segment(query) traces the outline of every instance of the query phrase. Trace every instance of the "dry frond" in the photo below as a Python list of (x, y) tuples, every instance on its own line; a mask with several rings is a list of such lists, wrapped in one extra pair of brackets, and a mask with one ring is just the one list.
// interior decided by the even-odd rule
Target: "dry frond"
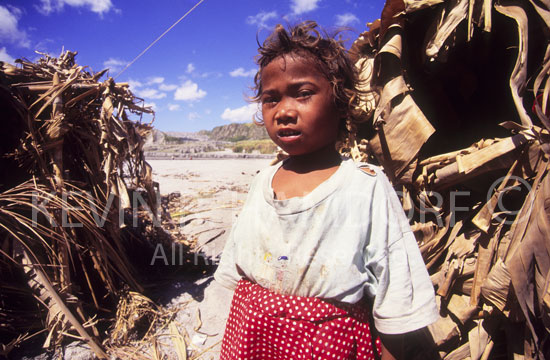
[(475, 359), (504, 358), (543, 359), (550, 351), (550, 214), (547, 209), (550, 199), (549, 155), (550, 151), (550, 122), (548, 105), (550, 93), (550, 9), (548, 2), (531, 1), (506, 3), (489, 0), (426, 0), (420, 1), (392, 0), (386, 2), (381, 18), (352, 45), (353, 55), (358, 64), (373, 61), (374, 76), (369, 85), (379, 93), (370, 100), (374, 105), (360, 107), (368, 121), (356, 126), (365, 139), (357, 137), (355, 141), (368, 143), (366, 149), (361, 149), (363, 156), (381, 165), (403, 197), (403, 208), (410, 216), (411, 224), (436, 290), (441, 317), (430, 329), (434, 346), (445, 359)]
[[(145, 137), (152, 127), (130, 117), (152, 112), (150, 108), (142, 107), (125, 84), (117, 84), (110, 78), (102, 82), (97, 82), (105, 72), (91, 74), (75, 63), (75, 52), (65, 51), (57, 58), (45, 55), (35, 63), (19, 59), (20, 68), (3, 64), (0, 68), (0, 101), (2, 105), (5, 130), (1, 140), (0, 211), (0, 272), (13, 275), (14, 281), (2, 280), (0, 294), (12, 294), (25, 301), (12, 301), (8, 296), (0, 295), (0, 317), (10, 326), (0, 327), (0, 336), (3, 344), (23, 341), (22, 333), (32, 328), (38, 333), (46, 333), (44, 347), (53, 347), (61, 344), (64, 336), (79, 338), (86, 341), (98, 358), (105, 358), (97, 321), (92, 321), (112, 307), (123, 287), (142, 292), (134, 266), (126, 255), (128, 245), (123, 242), (122, 222), (133, 206), (128, 194), (129, 189), (143, 189), (146, 195), (142, 202), (157, 216), (157, 195), (151, 177), (151, 169), (144, 159), (142, 149)], [(17, 307), (22, 305), (36, 325), (16, 321)], [(14, 347), (4, 345), (3, 352)]]

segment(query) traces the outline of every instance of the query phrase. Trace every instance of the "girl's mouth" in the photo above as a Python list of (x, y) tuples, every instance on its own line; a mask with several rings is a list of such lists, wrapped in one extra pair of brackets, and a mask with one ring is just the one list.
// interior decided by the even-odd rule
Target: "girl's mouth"
[(290, 140), (295, 139), (301, 135), (301, 132), (297, 130), (289, 129), (282, 129), (277, 132), (277, 135), (280, 139), (285, 140)]

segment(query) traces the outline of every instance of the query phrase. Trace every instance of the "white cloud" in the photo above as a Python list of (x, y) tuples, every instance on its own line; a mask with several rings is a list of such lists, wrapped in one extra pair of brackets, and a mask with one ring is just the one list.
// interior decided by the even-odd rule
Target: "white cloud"
[(204, 113), (207, 115), (211, 114), (212, 110), (211, 112), (211, 109), (206, 109), (205, 108)]
[(6, 62), (12, 64), (14, 64), (14, 60), (16, 60), (8, 54), (5, 47), (1, 47), (3, 48), (0, 48), (0, 61)]
[(157, 104), (154, 102), (145, 102), (144, 105), (146, 107), (151, 107), (153, 111), (156, 111), (157, 109)]
[(315, 10), (318, 6), (319, 1), (321, 0), (292, 0), (291, 3), (291, 8), (294, 15), (297, 15)]
[(241, 67), (238, 68), (234, 70), (229, 73), (231, 77), (253, 77), (256, 73), (256, 69), (251, 69), (247, 71), (245, 71), (245, 69)]
[(113, 6), (111, 0), (40, 0), (40, 5), (36, 8), (43, 14), (47, 15), (53, 12), (58, 12), (62, 11), (65, 5), (76, 7), (86, 7), (91, 11), (100, 15), (109, 12)]
[(162, 77), (151, 77), (153, 78), (149, 78), (147, 84), (151, 85), (152, 84), (162, 84), (164, 82), (164, 78)]
[(146, 99), (161, 99), (165, 97), (166, 97), (166, 93), (160, 92), (156, 89), (150, 88), (146, 88), (141, 90), (136, 90), (136, 94), (140, 97)]
[(169, 111), (176, 111), (180, 110), (180, 105), (178, 104), (168, 104), (168, 107)]
[(22, 14), (21, 10), (17, 8), (12, 6), (8, 6), (8, 7), (0, 5), (0, 42), (6, 42), (13, 43), (17, 44), (22, 47), (30, 47), (30, 42), (25, 31), (19, 29), (19, 25), (18, 22)]
[[(109, 59), (103, 62), (103, 66), (110, 69), (114, 73), (118, 72), (124, 68), (128, 63), (127, 61), (114, 58), (109, 58)], [(141, 87), (141, 82), (140, 85)]]
[(188, 114), (188, 119), (192, 121), (200, 118), (199, 114), (195, 112), (192, 112)]
[(207, 93), (203, 90), (198, 88), (198, 85), (190, 80), (187, 80), (176, 89), (174, 96), (174, 100), (193, 101), (198, 100), (204, 97)]
[(219, 72), (206, 72), (204, 73), (196, 75), (201, 78), (219, 78), (223, 76), (223, 74)]
[(164, 84), (164, 83), (159, 85), (159, 90), (164, 91), (172, 91), (176, 89), (177, 89), (178, 86), (173, 84)]
[(336, 15), (336, 25), (339, 26), (349, 26), (355, 23), (359, 23), (360, 21), (354, 14), (350, 13), (346, 13), (344, 14), (340, 14)]
[(188, 63), (187, 67), (186, 68), (185, 73), (190, 75), (183, 75), (179, 77), (181, 81), (186, 81), (189, 77), (196, 78), (205, 78), (220, 77), (224, 76), (221, 73), (217, 72), (204, 72), (202, 73), (198, 71), (197, 70), (196, 66), (192, 63)]
[[(162, 99), (167, 97), (167, 93), (178, 89), (178, 85), (170, 84), (165, 84), (165, 78), (160, 76), (155, 76), (146, 78), (146, 80), (142, 81), (131, 79), (128, 82), (130, 86), (130, 90), (140, 97), (146, 99), (150, 100), (155, 99)], [(177, 96), (185, 97), (186, 95), (192, 97), (189, 93), (182, 92), (184, 93)], [(199, 98), (203, 96), (202, 90), (197, 90), (197, 95), (198, 93)], [(184, 87), (185, 83), (180, 87)], [(183, 100), (181, 99), (175, 99), (178, 100)], [(169, 110), (173, 111), (172, 109)]]
[(143, 86), (143, 84), (139, 81), (130, 79), (128, 82), (131, 90), (134, 91), (135, 91), (139, 88)]
[(247, 24), (254, 25), (258, 25), (258, 27), (268, 27), (267, 22), (268, 20), (272, 19), (277, 18), (277, 13), (276, 11), (268, 12), (263, 11), (253, 16), (248, 16), (246, 20)]
[(234, 109), (226, 108), (220, 117), (223, 119), (232, 122), (251, 122), (253, 117), (258, 111), (258, 104), (253, 103)]

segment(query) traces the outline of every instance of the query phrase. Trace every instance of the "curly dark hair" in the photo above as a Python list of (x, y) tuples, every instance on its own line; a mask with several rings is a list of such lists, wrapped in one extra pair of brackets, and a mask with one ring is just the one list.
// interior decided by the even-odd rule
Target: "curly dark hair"
[(358, 71), (348, 56), (342, 40), (337, 40), (325, 32), (313, 21), (305, 21), (286, 30), (284, 26), (280, 24), (276, 26), (273, 32), (265, 40), (258, 50), (259, 55), (255, 59), (260, 68), (254, 78), (254, 85), (253, 89), (255, 93), (251, 100), (258, 103), (262, 93), (262, 70), (272, 61), (287, 54), (292, 54), (312, 61), (316, 64), (318, 69), (332, 85), (333, 98), (337, 109), (342, 115), (341, 129), (346, 131), (346, 122), (352, 122), (356, 116), (356, 104), (358, 100), (358, 94), (362, 92), (358, 89), (359, 81)]

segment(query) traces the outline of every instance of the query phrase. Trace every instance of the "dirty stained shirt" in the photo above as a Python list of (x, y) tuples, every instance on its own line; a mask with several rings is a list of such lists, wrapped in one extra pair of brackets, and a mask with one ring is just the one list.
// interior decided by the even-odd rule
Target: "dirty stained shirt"
[(437, 320), (438, 316), (433, 287), (407, 219), (395, 192), (384, 174), (376, 167), (369, 165), (369, 173), (364, 172), (351, 160), (345, 159), (334, 174), (305, 196), (281, 200), (275, 199), (271, 185), (273, 177), (281, 163), (263, 170), (255, 177), (242, 210), (234, 224), (214, 278), (223, 285), (233, 289), (242, 277), (281, 294), (312, 297), (355, 303), (365, 296), (373, 298), (373, 315), (377, 331), (388, 334), (404, 333), (424, 327)]

